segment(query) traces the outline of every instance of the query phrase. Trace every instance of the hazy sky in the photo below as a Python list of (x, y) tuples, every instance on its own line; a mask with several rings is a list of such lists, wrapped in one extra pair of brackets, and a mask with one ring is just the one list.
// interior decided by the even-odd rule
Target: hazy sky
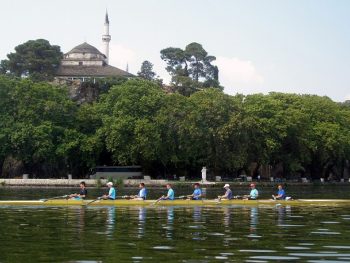
[(150, 60), (154, 65), (155, 70), (164, 80), (169, 80), (164, 63), (160, 58), (160, 50), (171, 46), (183, 48), (191, 42), (197, 42), (203, 45), (209, 54), (217, 57), (220, 81), (228, 94), (236, 94), (267, 93), (272, 91), (326, 95), (337, 101), (343, 101), (350, 98), (350, 1), (346, 0), (127, 0), (62, 0), (58, 1), (38, 0), (2, 0), (0, 7), (1, 40), (0, 45), (0, 59), (6, 58), (6, 54), (12, 52), (15, 46), (28, 40), (42, 38), (49, 40), (53, 44), (61, 46), (62, 51), (66, 52), (85, 41), (101, 49), (101, 40), (105, 11), (109, 12), (111, 41), (110, 64), (125, 69), (128, 62), (130, 73), (137, 73), (143, 60)]

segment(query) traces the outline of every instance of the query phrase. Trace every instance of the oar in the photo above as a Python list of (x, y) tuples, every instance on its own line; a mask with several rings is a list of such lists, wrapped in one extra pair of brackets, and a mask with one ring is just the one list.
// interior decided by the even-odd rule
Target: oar
[(153, 206), (160, 202), (162, 200), (164, 200), (163, 197), (160, 197), (160, 198), (156, 200), (156, 201), (151, 204), (151, 206)]
[[(164, 197), (160, 197), (160, 198), (156, 200), (156, 201), (151, 204), (151, 206), (153, 206), (160, 202), (160, 201), (165, 200), (170, 200), (168, 199), (164, 199)], [(183, 199), (187, 197), (185, 196), (180, 196), (178, 197), (173, 198), (175, 199)]]
[(173, 198), (175, 199), (184, 199), (190, 197), (188, 196), (179, 196), (177, 197)]
[(87, 203), (83, 204), (83, 206), (86, 206), (97, 201), (101, 200), (102, 198), (103, 197), (99, 197), (95, 199), (91, 201), (90, 201)]
[(67, 198), (68, 196), (69, 195), (64, 195), (62, 196), (58, 196), (46, 199), (40, 199), (40, 201), (47, 202), (45, 201), (56, 199)]

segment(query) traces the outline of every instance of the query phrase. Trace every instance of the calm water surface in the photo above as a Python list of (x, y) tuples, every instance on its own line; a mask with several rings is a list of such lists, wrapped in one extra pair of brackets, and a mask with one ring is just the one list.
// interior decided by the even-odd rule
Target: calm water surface
[[(291, 207), (287, 206), (265, 207), (243, 207), (237, 206), (215, 207), (118, 207), (9, 207), (0, 207), (0, 262), (162, 262), (350, 262), (350, 208), (346, 206), (326, 207)], [(57, 192), (42, 189), (27, 193), (32, 197), (57, 194), (68, 189), (56, 190)], [(0, 198), (8, 197), (14, 189), (0, 189)], [(100, 190), (95, 189), (97, 195)]]
[(191, 207), (156, 207), (150, 208), (134, 207), (0, 207), (0, 262), (155, 262), (159, 261), (178, 262), (283, 262), (287, 261), (302, 262), (350, 262), (350, 209), (346, 207), (328, 207), (318, 208), (280, 207)]

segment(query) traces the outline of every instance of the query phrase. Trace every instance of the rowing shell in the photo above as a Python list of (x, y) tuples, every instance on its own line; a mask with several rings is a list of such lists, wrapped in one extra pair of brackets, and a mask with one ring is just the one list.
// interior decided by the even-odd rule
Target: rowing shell
[[(290, 200), (286, 201), (282, 200), (269, 200), (265, 199), (257, 200), (220, 200), (222, 201), (214, 200), (172, 200), (174, 201), (167, 200), (156, 202), (156, 200), (127, 200), (99, 200), (88, 205), (91, 206), (219, 206), (240, 205), (244, 206), (275, 205), (305, 206), (331, 206), (350, 205), (350, 199), (306, 199)], [(73, 206), (86, 205), (93, 200), (76, 200), (56, 199), (54, 200), (49, 200), (45, 201), (41, 200), (0, 200), (0, 206)]]

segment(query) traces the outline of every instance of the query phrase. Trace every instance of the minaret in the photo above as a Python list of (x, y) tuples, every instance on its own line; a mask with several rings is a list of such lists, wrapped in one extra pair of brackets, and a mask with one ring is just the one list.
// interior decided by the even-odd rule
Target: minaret
[(102, 40), (104, 48), (104, 50), (103, 50), (106, 57), (106, 64), (110, 63), (109, 62), (109, 43), (111, 39), (111, 36), (109, 34), (109, 23), (108, 14), (106, 10), (106, 12), (104, 26), (104, 34), (102, 36)]

